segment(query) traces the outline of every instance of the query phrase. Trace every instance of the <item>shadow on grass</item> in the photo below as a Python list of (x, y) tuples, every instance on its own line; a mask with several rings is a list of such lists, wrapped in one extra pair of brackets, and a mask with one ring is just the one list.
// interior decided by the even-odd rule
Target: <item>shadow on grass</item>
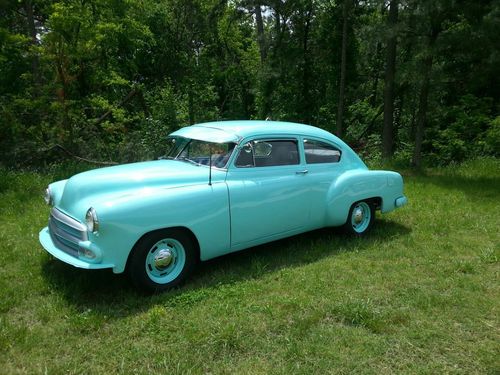
[(317, 230), (234, 253), (201, 263), (197, 270), (182, 287), (162, 294), (148, 296), (138, 293), (129, 282), (125, 274), (116, 275), (110, 270), (84, 270), (78, 269), (52, 258), (43, 262), (42, 271), (52, 290), (62, 295), (64, 299), (78, 311), (84, 311), (91, 309), (95, 313), (104, 315), (112, 319), (139, 313), (155, 305), (175, 306), (179, 303), (198, 303), (217, 292), (223, 286), (251, 279), (258, 279), (267, 274), (286, 268), (299, 267), (341, 253), (364, 250), (377, 242), (383, 242), (409, 233), (411, 229), (394, 222), (378, 219), (372, 233), (362, 238), (350, 238), (334, 227)]

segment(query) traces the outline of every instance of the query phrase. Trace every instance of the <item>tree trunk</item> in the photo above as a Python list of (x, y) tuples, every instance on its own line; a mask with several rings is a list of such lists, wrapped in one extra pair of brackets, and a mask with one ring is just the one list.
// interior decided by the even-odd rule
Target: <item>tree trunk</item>
[[(380, 41), (377, 41), (375, 53), (373, 61), (371, 64), (372, 68), (372, 81), (371, 94), (369, 100), (370, 105), (374, 108), (377, 104), (377, 99), (379, 79), (381, 69), (382, 69), (380, 61), (381, 60), (382, 44)], [(385, 15), (385, 3), (383, 0), (380, 5), (381, 9), (380, 10), (380, 15), (383, 16)]]
[(306, 13), (306, 17), (305, 21), (303, 39), (302, 43), (303, 51), (302, 89), (301, 96), (302, 97), (301, 102), (302, 106), (301, 111), (301, 117), (306, 124), (311, 123), (311, 109), (313, 106), (310, 95), (310, 82), (311, 78), (310, 76), (309, 41), (310, 27), (313, 9), (312, 8), (312, 1), (310, 1)]
[(341, 58), (339, 94), (336, 123), (336, 132), (337, 136), (342, 137), (343, 135), (343, 119), (344, 115), (346, 75), (346, 62), (347, 46), (348, 12), (348, 8), (351, 0), (344, 0), (342, 13), (343, 19), (342, 35)]
[(269, 80), (265, 72), (266, 66), (265, 68), (264, 64), (267, 59), (267, 47), (264, 32), (264, 28), (260, 3), (255, 5), (254, 13), (255, 11), (256, 22), (257, 40), (259, 48), (261, 67), (262, 68), (259, 75), (260, 84), (262, 88), (262, 107), (260, 110), (260, 114), (262, 118), (266, 118), (270, 111), (269, 99), (271, 87)]
[(189, 85), (188, 94), (188, 111), (189, 121), (190, 125), (193, 125), (195, 122), (194, 106), (193, 89), (192, 84)]
[(39, 58), (37, 53), (34, 49), (38, 43), (34, 16), (33, 10), (33, 6), (31, 0), (26, 0), (24, 7), (26, 12), (28, 32), (31, 39), (31, 44), (33, 48), (32, 54), (33, 54), (31, 63), (32, 67), (32, 71), (34, 86), (34, 96), (38, 96), (39, 87), (40, 85), (39, 62)]
[(263, 22), (260, 4), (256, 4), (258, 5), (255, 5), (256, 27), (257, 31), (257, 40), (259, 47), (261, 63), (262, 63), (266, 60), (267, 56), (267, 48), (265, 39)]
[(145, 118), (149, 118), (150, 116), (150, 111), (145, 99), (142, 91), (141, 90), (137, 90), (137, 95), (141, 106), (143, 110), (144, 116)]
[(415, 132), (415, 145), (412, 160), (412, 165), (417, 168), (421, 168), (422, 157), (421, 153), (426, 121), (427, 121), (427, 112), (430, 83), (430, 79), (433, 63), (434, 45), (441, 29), (441, 22), (434, 22), (433, 24), (431, 33), (428, 40), (427, 54), (422, 63), (422, 85), (419, 97), (419, 103), (417, 115), (417, 120)]
[(69, 121), (67, 102), (66, 102), (68, 91), (68, 82), (69, 78), (66, 70), (65, 63), (65, 59), (64, 42), (62, 37), (59, 37), (57, 50), (57, 54), (56, 65), (58, 81), (61, 86), (57, 90), (57, 96), (62, 108), (62, 127), (67, 133), (67, 139), (65, 139), (66, 133), (65, 135), (62, 131), (60, 135), (60, 140), (64, 143), (71, 147), (73, 146), (73, 142), (74, 138), (73, 133), (73, 128)]
[(396, 57), (396, 32), (395, 28), (398, 18), (398, 0), (391, 0), (388, 21), (388, 27), (389, 35), (387, 43), (387, 54), (385, 74), (384, 99), (384, 123), (382, 137), (382, 144), (383, 148), (382, 153), (383, 158), (387, 159), (393, 156), (394, 148), (394, 103), (395, 83)]
[(421, 151), (423, 139), (427, 113), (428, 96), (429, 92), (430, 80), (430, 74), (432, 69), (433, 57), (431, 53), (425, 59), (423, 63), (423, 80), (421, 89), (419, 97), (419, 104), (417, 116), (417, 122), (415, 132), (415, 145), (414, 152), (412, 160), (412, 165), (415, 167), (420, 168), (422, 159), (421, 156)]
[(273, 16), (274, 20), (273, 24), (274, 30), (274, 38), (270, 39), (269, 42), (273, 47), (269, 49), (269, 58), (260, 73), (261, 101), (261, 107), (259, 111), (260, 117), (264, 119), (273, 115), (272, 108), (273, 110), (272, 98), (276, 85), (277, 76), (281, 76), (282, 65), (281, 60), (283, 33), (281, 21), (281, 2), (275, 2), (273, 5)]
[(371, 93), (370, 97), (369, 102), (371, 106), (375, 106), (377, 102), (377, 96), (379, 77), (380, 64), (378, 63), (381, 50), (381, 43), (377, 42), (374, 62), (372, 66), (372, 82)]

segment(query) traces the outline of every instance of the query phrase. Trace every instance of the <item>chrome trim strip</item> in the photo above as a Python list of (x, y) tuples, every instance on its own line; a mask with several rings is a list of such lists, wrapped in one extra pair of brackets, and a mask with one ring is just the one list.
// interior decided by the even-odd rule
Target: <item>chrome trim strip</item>
[(54, 223), (53, 219), (51, 219), (49, 225), (50, 229), (52, 230), (53, 234), (59, 237), (78, 245), (78, 242), (83, 240), (79, 237), (75, 236), (75, 235), (68, 232), (63, 228), (59, 227), (56, 223)]
[[(76, 248), (69, 246), (70, 245), (64, 242), (65, 241), (69, 243), (70, 243), (70, 241), (65, 239), (57, 234), (57, 230), (56, 225), (53, 221), (54, 220), (50, 220), (49, 225), (49, 233), (52, 240), (57, 247), (58, 248), (63, 251), (73, 256), (78, 257), (78, 248), (74, 249)], [(75, 243), (76, 247), (78, 247), (77, 243), (76, 245)]]
[(59, 249), (73, 256), (78, 257), (79, 245), (79, 241), (88, 241), (88, 234), (86, 226), (62, 212), (54, 207), (51, 211), (49, 218), (49, 233), (53, 241)]
[(84, 232), (86, 237), (86, 235), (87, 229), (85, 225), (65, 214), (56, 208), (54, 207), (51, 211), (51, 216), (52, 216), (57, 220), (62, 223), (75, 229), (80, 232)]

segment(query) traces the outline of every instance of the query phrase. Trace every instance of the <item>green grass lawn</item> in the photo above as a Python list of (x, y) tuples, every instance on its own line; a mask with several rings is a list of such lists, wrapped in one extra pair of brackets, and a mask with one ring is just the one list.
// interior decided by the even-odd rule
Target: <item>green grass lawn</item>
[(348, 238), (337, 230), (324, 229), (261, 246), (204, 263), (184, 288), (160, 295), (144, 296), (136, 293), (124, 276), (107, 271), (83, 271), (64, 264), (48, 255), (38, 243), (38, 231), (46, 225), (49, 209), (42, 200), (42, 190), (52, 179), (68, 177), (62, 172), (47, 174), (0, 172), (0, 373), (176, 373), (313, 374), (336, 373), (500, 373), (499, 275), (500, 239), (500, 161), (486, 159), (444, 169), (433, 169), (417, 175), (405, 175), (405, 192), (409, 199), (409, 206), (379, 217), (371, 234), (363, 239)]

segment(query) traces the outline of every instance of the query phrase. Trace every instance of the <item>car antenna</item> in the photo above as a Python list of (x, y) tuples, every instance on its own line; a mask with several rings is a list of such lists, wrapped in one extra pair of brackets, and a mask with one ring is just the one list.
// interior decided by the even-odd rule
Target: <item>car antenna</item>
[(210, 186), (212, 185), (211, 181), (212, 177), (212, 153), (211, 144), (209, 147), (209, 180), (208, 185)]

